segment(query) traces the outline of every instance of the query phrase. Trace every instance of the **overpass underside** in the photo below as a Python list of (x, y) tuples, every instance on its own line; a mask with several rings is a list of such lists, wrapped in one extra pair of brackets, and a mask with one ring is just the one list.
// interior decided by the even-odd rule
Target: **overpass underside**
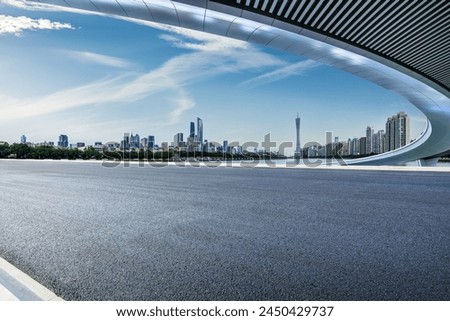
[(25, 0), (29, 2), (36, 2), (149, 21), (191, 29), (250, 42), (292, 53), (333, 66), (371, 81), (402, 96), (422, 111), (428, 120), (427, 128), (415, 141), (399, 149), (382, 154), (350, 161), (349, 164), (402, 164), (420, 159), (431, 158), (450, 149), (450, 1), (444, 0), (419, 1), (415, 0), (231, 0), (176, 0)]

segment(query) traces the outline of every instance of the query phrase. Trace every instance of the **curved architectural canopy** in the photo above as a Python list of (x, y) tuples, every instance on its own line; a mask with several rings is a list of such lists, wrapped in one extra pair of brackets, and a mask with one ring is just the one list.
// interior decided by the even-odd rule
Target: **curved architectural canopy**
[(450, 1), (443, 0), (271, 0), (98, 0), (26, 0), (150, 21), (193, 29), (246, 41), (293, 53), (334, 66), (369, 80), (401, 95), (423, 112), (428, 119), (428, 126), (419, 138), (405, 147), (379, 155), (356, 160), (351, 163), (380, 164), (399, 164), (414, 160), (435, 156), (450, 149)]

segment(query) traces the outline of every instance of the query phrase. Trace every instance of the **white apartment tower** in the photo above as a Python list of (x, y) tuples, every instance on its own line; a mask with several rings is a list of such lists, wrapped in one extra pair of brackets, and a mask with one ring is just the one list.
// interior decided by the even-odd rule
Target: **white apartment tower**
[(403, 112), (400, 112), (387, 119), (386, 126), (385, 151), (389, 151), (397, 149), (406, 145), (410, 142), (410, 122), (409, 118), (407, 114)]

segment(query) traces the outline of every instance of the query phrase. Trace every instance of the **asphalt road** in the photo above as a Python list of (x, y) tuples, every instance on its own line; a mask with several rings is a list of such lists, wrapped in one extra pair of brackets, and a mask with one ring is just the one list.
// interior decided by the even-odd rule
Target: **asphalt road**
[(429, 172), (353, 171), (303, 169), (181, 168), (104, 168), (94, 163), (0, 161), (0, 255), (67, 300), (450, 300), (450, 174)]

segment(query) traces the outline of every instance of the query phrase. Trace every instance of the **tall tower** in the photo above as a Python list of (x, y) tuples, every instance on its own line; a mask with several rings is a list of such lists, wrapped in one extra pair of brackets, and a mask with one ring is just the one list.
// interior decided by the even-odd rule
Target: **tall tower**
[(201, 118), (197, 118), (197, 137), (199, 142), (201, 147), (203, 143), (203, 123)]
[(195, 133), (195, 124), (194, 122), (190, 122), (190, 132), (189, 137), (193, 139), (194, 139)]
[(367, 126), (366, 131), (366, 154), (369, 155), (372, 153), (373, 153), (374, 146), (373, 141), (374, 131), (373, 127), (369, 126)]
[(386, 151), (394, 150), (398, 148), (402, 147), (406, 145), (410, 142), (410, 123), (408, 115), (403, 112), (399, 112), (391, 117), (389, 117), (386, 123)]
[(408, 115), (403, 112), (398, 112), (400, 113), (397, 113), (394, 126), (395, 126), (395, 149), (402, 147), (410, 143), (410, 123)]
[(294, 158), (300, 158), (301, 154), (300, 136), (300, 118), (298, 112), (295, 120), (296, 124), (296, 147), (294, 155)]

